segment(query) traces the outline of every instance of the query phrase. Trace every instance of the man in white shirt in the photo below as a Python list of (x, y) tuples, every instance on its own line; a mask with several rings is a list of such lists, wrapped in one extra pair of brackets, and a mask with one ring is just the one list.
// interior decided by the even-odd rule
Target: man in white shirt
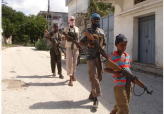
[[(61, 38), (62, 37), (65, 37), (66, 39), (66, 46), (65, 44), (66, 50), (66, 67), (67, 75), (71, 76), (70, 77), (69, 86), (73, 86), (73, 81), (76, 81), (74, 74), (75, 70), (76, 70), (77, 60), (79, 53), (79, 49), (76, 44), (75, 44), (69, 39), (70, 38), (62, 34)], [(69, 19), (69, 26), (64, 28), (64, 32), (68, 35), (72, 35), (70, 36), (73, 37), (77, 43), (78, 41), (79, 43), (79, 28), (75, 26), (75, 20), (74, 16), (70, 16)]]

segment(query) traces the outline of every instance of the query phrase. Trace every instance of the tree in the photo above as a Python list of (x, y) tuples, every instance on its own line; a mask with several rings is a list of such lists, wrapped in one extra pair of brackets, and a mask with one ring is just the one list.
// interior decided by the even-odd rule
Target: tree
[(31, 43), (35, 43), (33, 42), (38, 40), (38, 39), (43, 37), (45, 26), (46, 25), (48, 24), (47, 20), (45, 20), (43, 16), (34, 16), (36, 15), (25, 16), (24, 13), (17, 11), (19, 12), (17, 12), (10, 7), (4, 6), (2, 6), (2, 23), (3, 35), (7, 38), (12, 35), (12, 39), (14, 43), (22, 43), (26, 45), (27, 43), (27, 42), (31, 41)]
[(114, 7), (110, 6), (112, 5), (110, 4), (99, 2), (95, 2), (95, 0), (90, 0), (90, 4), (88, 8), (88, 10), (87, 17), (91, 17), (92, 14), (96, 12), (100, 14), (101, 17), (105, 17), (106, 16), (110, 13), (113, 13), (114, 11)]
[(12, 10), (12, 8), (4, 6), (2, 6), (2, 23), (3, 35), (8, 38), (13, 32), (13, 25), (11, 21), (12, 18), (10, 17), (12, 17), (15, 12), (16, 14), (15, 10)]
[(32, 44), (35, 40), (36, 41), (41, 38), (42, 38), (44, 33), (45, 27), (46, 24), (47, 26), (47, 20), (45, 20), (43, 16), (41, 16), (37, 15), (39, 16), (31, 15), (28, 17), (28, 19), (30, 22), (26, 24), (26, 31), (29, 36), (30, 36), (31, 42)]

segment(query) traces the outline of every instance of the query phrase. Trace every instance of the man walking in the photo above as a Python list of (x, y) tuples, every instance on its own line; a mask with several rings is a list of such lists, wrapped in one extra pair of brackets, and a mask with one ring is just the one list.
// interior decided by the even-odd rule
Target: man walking
[[(102, 62), (100, 58), (100, 53), (99, 53), (95, 56), (93, 56), (93, 54), (96, 48), (96, 46), (93, 42), (93, 41), (86, 37), (84, 33), (83, 33), (81, 38), (80, 41), (80, 45), (83, 46), (87, 44), (88, 46), (87, 45), (88, 50), (86, 56), (88, 68), (89, 79), (91, 84), (91, 92), (89, 98), (90, 99), (94, 101), (93, 106), (95, 108), (99, 107), (98, 106), (98, 101), (97, 97), (101, 96), (102, 95), (100, 85), (100, 81), (102, 80), (103, 68)], [(94, 13), (91, 17), (91, 27), (86, 30), (93, 36), (95, 40), (97, 40), (100, 45), (103, 49), (105, 48), (106, 44), (104, 37), (104, 31), (98, 27), (100, 27), (100, 15), (96, 13)]]
[(62, 38), (65, 37), (66, 39), (66, 46), (65, 44), (66, 50), (66, 67), (67, 75), (71, 76), (70, 77), (69, 86), (73, 86), (73, 81), (76, 81), (74, 74), (76, 69), (78, 54), (79, 56), (79, 49), (74, 42), (72, 42), (69, 38), (69, 36), (70, 36), (77, 42), (79, 42), (79, 28), (75, 26), (75, 18), (72, 16), (70, 16), (69, 19), (69, 26), (64, 28), (64, 31), (68, 36), (65, 36), (63, 33)]
[(45, 39), (48, 39), (50, 42), (50, 47), (51, 45), (50, 50), (51, 62), (50, 60), (51, 64), (51, 69), (54, 77), (55, 75), (56, 77), (56, 63), (57, 65), (58, 70), (59, 78), (63, 79), (65, 77), (62, 75), (61, 60), (61, 51), (58, 46), (60, 45), (61, 41), (61, 37), (59, 33), (58, 32), (58, 25), (54, 24), (53, 31), (51, 31), (48, 37), (46, 34)]

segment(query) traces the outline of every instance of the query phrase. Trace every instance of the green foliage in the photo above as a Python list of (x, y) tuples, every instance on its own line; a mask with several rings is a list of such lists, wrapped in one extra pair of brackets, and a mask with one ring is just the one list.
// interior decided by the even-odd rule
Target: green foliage
[(89, 18), (90, 18), (92, 14), (96, 12), (100, 14), (101, 17), (105, 17), (106, 16), (110, 13), (114, 13), (114, 7), (111, 6), (111, 4), (108, 4), (100, 2), (95, 2), (95, 0), (90, 0), (90, 4), (88, 8), (88, 13), (85, 15)]
[(25, 28), (27, 33), (30, 35), (31, 43), (33, 43), (33, 42), (38, 40), (38, 39), (43, 37), (44, 33), (45, 26), (47, 23), (47, 21), (43, 18), (45, 17), (41, 16), (30, 15), (28, 18), (28, 20), (33, 20), (31, 22), (27, 23), (26, 28)]
[(2, 6), (2, 23), (3, 35), (7, 38), (12, 35), (12, 40), (13, 43), (17, 43), (25, 45), (29, 44), (29, 42), (34, 43), (40, 38), (42, 38), (44, 33), (45, 25), (47, 26), (48, 23), (47, 20), (45, 20), (43, 16), (34, 16), (36, 15), (25, 16), (24, 13), (20, 12), (17, 12), (10, 7), (4, 6)]
[(4, 47), (15, 47), (15, 45), (13, 44), (3, 44)]
[(25, 46), (30, 42), (29, 37), (28, 35), (23, 35), (22, 41), (22, 45)]
[(35, 48), (38, 50), (48, 50), (50, 48), (47, 48), (46, 41), (47, 40), (42, 39), (44, 40), (40, 40), (40, 38), (35, 44)]

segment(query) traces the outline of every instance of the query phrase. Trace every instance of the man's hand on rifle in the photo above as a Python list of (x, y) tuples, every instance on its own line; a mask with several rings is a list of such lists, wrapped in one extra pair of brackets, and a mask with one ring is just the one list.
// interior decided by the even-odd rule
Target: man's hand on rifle
[[(77, 45), (76, 46), (77, 48), (81, 48)], [(80, 45), (79, 42), (78, 44)]]
[(48, 31), (46, 29), (44, 32), (46, 35), (44, 38), (48, 40), (52, 39), (51, 38), (51, 37)]
[(71, 40), (67, 34), (66, 39), (67, 41), (71, 41)]
[(123, 74), (119, 72), (116, 72), (115, 74), (118, 78), (122, 78), (123, 76)]
[(92, 40), (88, 40), (88, 43), (92, 45), (94, 44), (94, 41)]
[(101, 51), (100, 53), (103, 57), (107, 58), (107, 54), (105, 52)]

